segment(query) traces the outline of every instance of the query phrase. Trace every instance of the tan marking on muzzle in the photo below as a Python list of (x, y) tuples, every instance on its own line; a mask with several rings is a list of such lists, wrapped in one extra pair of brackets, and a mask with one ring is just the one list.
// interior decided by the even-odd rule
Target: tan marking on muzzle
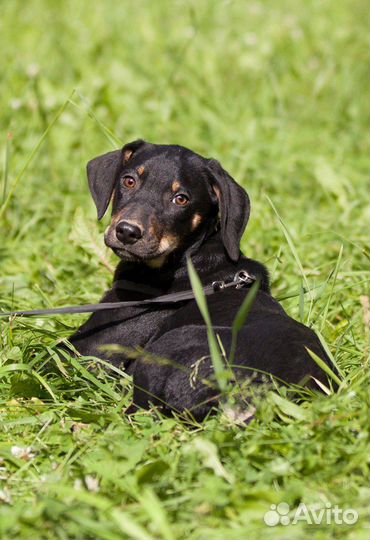
[(119, 212), (118, 214), (112, 215), (111, 224), (111, 226), (113, 226), (117, 225), (120, 221), (124, 220), (124, 218), (123, 214)]
[(177, 180), (175, 180), (172, 184), (172, 191), (175, 192), (179, 190), (180, 186), (180, 182)]
[(158, 223), (156, 219), (152, 217), (151, 222), (148, 231), (149, 236), (157, 239), (158, 242), (160, 238), (160, 231)]
[(172, 234), (164, 234), (159, 244), (158, 248), (159, 252), (164, 252), (168, 250), (172, 250), (171, 251), (177, 247), (179, 241), (178, 237)]
[(201, 215), (196, 213), (196, 215), (195, 213), (192, 219), (191, 228), (192, 232), (193, 231), (199, 226), (203, 219)]
[(151, 268), (159, 268), (163, 265), (166, 260), (166, 255), (163, 255), (146, 261), (147, 266), (148, 266)]
[(145, 261), (148, 266), (152, 268), (160, 268), (165, 263), (168, 254), (174, 250), (178, 245), (179, 240), (178, 237), (172, 234), (168, 233), (163, 235), (161, 240), (158, 246), (158, 252), (161, 254), (149, 260)]

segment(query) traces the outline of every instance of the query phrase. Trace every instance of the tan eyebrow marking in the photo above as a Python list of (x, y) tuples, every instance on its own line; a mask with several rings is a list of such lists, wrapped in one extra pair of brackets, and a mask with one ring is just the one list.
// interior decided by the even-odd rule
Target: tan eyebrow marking
[(127, 149), (123, 154), (123, 158), (124, 162), (127, 162), (130, 158), (133, 153), (133, 150)]
[(221, 201), (221, 193), (220, 189), (216, 186), (214, 186), (216, 185), (212, 186), (213, 190), (214, 191), (216, 195), (218, 200)]
[(203, 219), (201, 215), (196, 213), (193, 217), (192, 219), (192, 223), (191, 228), (193, 232), (198, 226), (199, 226)]
[(139, 176), (141, 176), (145, 171), (145, 167), (143, 166), (139, 166), (137, 170)]
[(173, 192), (176, 192), (180, 187), (180, 182), (177, 180), (175, 180), (172, 184), (172, 188)]

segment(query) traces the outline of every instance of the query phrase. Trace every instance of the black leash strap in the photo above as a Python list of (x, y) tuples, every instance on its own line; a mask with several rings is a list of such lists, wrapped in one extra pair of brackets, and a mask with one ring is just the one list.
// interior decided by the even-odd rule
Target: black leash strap
[[(148, 306), (156, 304), (161, 304), (174, 303), (188, 300), (192, 300), (196, 297), (191, 289), (186, 291), (178, 292), (143, 300), (131, 301), (112, 302), (95, 304), (90, 304), (57, 308), (22, 311), (0, 312), (0, 317), (23, 316), (36, 316), (83, 313), (89, 313), (107, 310), (117, 309), (127, 307), (133, 307)], [(257, 279), (243, 269), (235, 274), (233, 281), (227, 283), (224, 281), (215, 281), (210, 285), (203, 288), (203, 292), (207, 296), (231, 287), (240, 288), (249, 285)], [(129, 282), (122, 281), (121, 283), (116, 282), (115, 288), (120, 288), (130, 290), (134, 290)], [(141, 292), (148, 292), (138, 288), (136, 289)]]

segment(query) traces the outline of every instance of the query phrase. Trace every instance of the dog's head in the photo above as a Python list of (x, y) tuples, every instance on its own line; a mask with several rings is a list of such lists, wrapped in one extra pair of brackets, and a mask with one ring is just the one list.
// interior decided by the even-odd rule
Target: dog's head
[(138, 140), (126, 145), (120, 150), (107, 153), (90, 161), (87, 166), (89, 187), (98, 211), (98, 218), (102, 219), (112, 200), (112, 221), (105, 234), (105, 242), (121, 259), (129, 261), (142, 261), (152, 266), (161, 266), (172, 252), (183, 250), (193, 245), (200, 245), (220, 212), (221, 234), (227, 255), (235, 262), (239, 257), (239, 243), (249, 218), (250, 206), (248, 195), (215, 160), (207, 159), (181, 146), (167, 145), (157, 145)]

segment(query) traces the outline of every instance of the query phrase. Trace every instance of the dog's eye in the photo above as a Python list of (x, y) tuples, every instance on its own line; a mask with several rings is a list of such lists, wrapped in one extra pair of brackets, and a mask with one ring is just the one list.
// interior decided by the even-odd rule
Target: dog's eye
[(128, 176), (124, 176), (122, 180), (122, 183), (126, 188), (131, 189), (135, 187), (136, 185), (136, 180), (132, 177)]
[(184, 194), (178, 194), (173, 198), (172, 202), (180, 206), (184, 206), (189, 202), (189, 198)]

